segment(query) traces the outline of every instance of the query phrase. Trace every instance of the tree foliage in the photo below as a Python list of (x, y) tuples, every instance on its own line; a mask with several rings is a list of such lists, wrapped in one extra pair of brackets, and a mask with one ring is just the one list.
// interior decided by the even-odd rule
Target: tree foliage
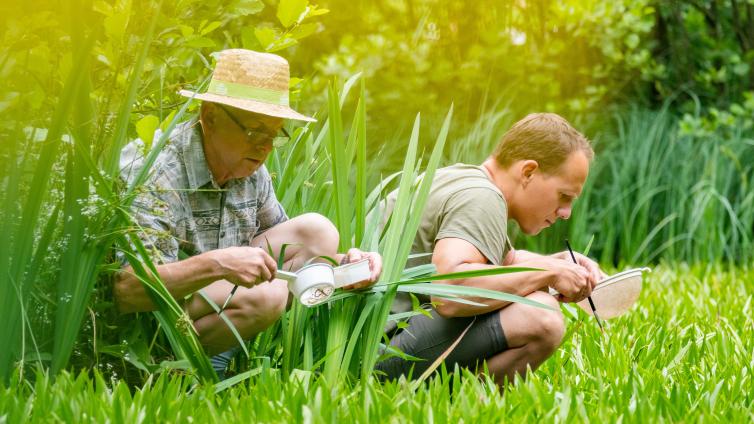
[(354, 1), (327, 0), (322, 3), (334, 11), (322, 21), (328, 30), (296, 52), (295, 59), (304, 67), (314, 63), (318, 72), (312, 93), (319, 93), (329, 76), (344, 77), (363, 70), (368, 82), (372, 126), (378, 129), (391, 129), (407, 110), (432, 114), (454, 100), (459, 107), (459, 120), (474, 123), (481, 110), (505, 105), (518, 116), (534, 110), (555, 111), (586, 122), (594, 119), (607, 107), (637, 103), (655, 109), (669, 99), (681, 99), (675, 105), (686, 112), (693, 111), (696, 101), (708, 107), (726, 108), (743, 98), (743, 92), (754, 90), (754, 4), (750, 1), (701, 0), (672, 2), (655, 0), (523, 1), (501, 1), (452, 2), (433, 0)]

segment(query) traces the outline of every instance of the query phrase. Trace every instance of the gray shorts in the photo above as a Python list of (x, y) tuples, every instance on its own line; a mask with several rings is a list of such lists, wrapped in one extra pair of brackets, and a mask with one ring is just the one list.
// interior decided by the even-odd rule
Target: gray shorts
[(377, 363), (376, 370), (382, 373), (382, 378), (393, 379), (403, 375), (417, 378), (444, 352), (451, 346), (465, 329), (473, 322), (468, 331), (444, 362), (447, 369), (451, 370), (456, 366), (474, 369), (481, 366), (483, 361), (508, 349), (508, 344), (499, 317), (499, 310), (473, 317), (445, 318), (432, 309), (430, 318), (424, 315), (413, 316), (409, 321), (409, 327), (393, 336), (389, 345), (409, 355), (423, 359), (423, 361), (409, 361), (396, 356)]

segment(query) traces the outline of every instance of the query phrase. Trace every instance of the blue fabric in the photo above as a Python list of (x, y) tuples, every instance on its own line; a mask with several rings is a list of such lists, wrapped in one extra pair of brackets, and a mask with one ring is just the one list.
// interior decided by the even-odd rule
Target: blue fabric
[(376, 364), (376, 370), (382, 372), (384, 379), (395, 379), (402, 375), (418, 378), (435, 360), (449, 348), (466, 328), (471, 326), (460, 342), (444, 361), (448, 370), (452, 370), (456, 365), (474, 370), (481, 365), (483, 361), (508, 349), (508, 344), (500, 321), (499, 310), (472, 317), (443, 318), (433, 308), (429, 317), (422, 315), (413, 316), (408, 322), (409, 326), (392, 337), (390, 346), (409, 355), (422, 359), (422, 361), (410, 361), (397, 356), (391, 357)]
[(225, 372), (230, 362), (237, 352), (240, 347), (235, 347), (216, 355), (211, 358), (211, 363), (220, 380), (225, 380)]

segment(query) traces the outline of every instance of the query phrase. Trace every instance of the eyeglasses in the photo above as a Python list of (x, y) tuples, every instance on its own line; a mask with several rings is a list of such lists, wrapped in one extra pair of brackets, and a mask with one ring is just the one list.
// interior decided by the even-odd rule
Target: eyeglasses
[(250, 143), (256, 145), (264, 145), (272, 141), (273, 146), (277, 147), (286, 143), (291, 138), (289, 133), (285, 129), (281, 127), (282, 134), (273, 135), (267, 132), (253, 130), (246, 127), (225, 107), (218, 104), (218, 105), (225, 113), (245, 134)]

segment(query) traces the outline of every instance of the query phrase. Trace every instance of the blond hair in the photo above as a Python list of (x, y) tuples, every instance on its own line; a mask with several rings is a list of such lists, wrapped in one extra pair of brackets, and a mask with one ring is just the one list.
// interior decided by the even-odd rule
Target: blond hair
[(507, 168), (515, 162), (521, 160), (536, 160), (544, 173), (555, 174), (571, 153), (578, 151), (582, 151), (590, 162), (594, 155), (593, 150), (588, 139), (574, 128), (562, 117), (553, 113), (534, 113), (528, 115), (513, 125), (504, 135), (493, 152), (493, 156), (501, 167)]

